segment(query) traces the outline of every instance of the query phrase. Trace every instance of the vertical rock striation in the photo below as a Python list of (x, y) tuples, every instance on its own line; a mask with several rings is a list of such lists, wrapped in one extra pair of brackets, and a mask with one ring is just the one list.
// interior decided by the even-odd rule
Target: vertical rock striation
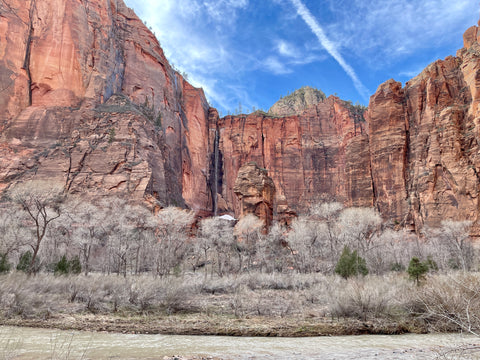
[[(457, 56), (439, 60), (429, 66), (419, 75), (406, 83), (404, 88), (392, 79), (381, 85), (375, 94), (371, 97), (367, 119), (369, 128), (372, 175), (375, 186), (375, 203), (384, 217), (417, 229), (426, 224), (436, 226), (444, 219), (478, 221), (479, 169), (479, 115), (478, 110), (480, 82), (480, 48), (477, 26), (467, 30), (464, 36), (464, 48), (458, 51)], [(477, 227), (473, 233), (479, 233)]]
[(142, 197), (146, 194), (152, 194), (163, 204), (185, 205), (197, 210), (207, 210), (210, 199), (207, 184), (209, 163), (208, 158), (208, 123), (209, 107), (202, 90), (194, 88), (172, 69), (155, 37), (129, 8), (120, 0), (85, 1), (75, 0), (1, 0), (0, 5), (0, 123), (1, 136), (0, 153), (0, 188), (5, 188), (13, 181), (34, 177), (51, 177), (64, 183), (69, 190), (101, 194), (118, 193)]
[(258, 112), (249, 115), (229, 116), (218, 120), (220, 135), (219, 149), (223, 160), (221, 197), (237, 214), (241, 212), (241, 207), (233, 189), (240, 167), (252, 161), (267, 170), (275, 185), (276, 191), (274, 214), (306, 211), (311, 204), (325, 198), (335, 199), (351, 206), (371, 206), (373, 202), (370, 169), (368, 138), (363, 117), (355, 117), (355, 108), (346, 102), (332, 96), (327, 99), (309, 107), (300, 114), (281, 117), (277, 117)]
[[(404, 86), (392, 79), (382, 84), (371, 98), (367, 112), (333, 96), (326, 98), (318, 90), (303, 88), (274, 105), (271, 112), (232, 116), (219, 119), (217, 111), (209, 107), (202, 90), (195, 88), (171, 67), (154, 35), (121, 0), (0, 0), (0, 192), (15, 182), (33, 178), (46, 178), (63, 183), (67, 190), (98, 196), (117, 194), (138, 199), (151, 195), (163, 205), (187, 206), (202, 214), (231, 212), (238, 215), (245, 211), (245, 194), (235, 190), (235, 182), (251, 161), (267, 171), (276, 190), (266, 209), (257, 212), (267, 217), (286, 217), (306, 211), (315, 201), (334, 199), (348, 206), (375, 206), (385, 218), (415, 230), (425, 225), (437, 225), (443, 219), (478, 221), (479, 207), (480, 135), (480, 32), (477, 26), (470, 27), (464, 34), (464, 47), (455, 56), (434, 62)], [(480, 227), (473, 232), (480, 235)]]

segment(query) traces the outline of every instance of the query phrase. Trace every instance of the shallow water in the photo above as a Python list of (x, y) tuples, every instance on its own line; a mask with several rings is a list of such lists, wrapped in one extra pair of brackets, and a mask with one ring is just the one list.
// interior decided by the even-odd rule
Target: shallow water
[[(211, 356), (226, 359), (378, 359), (431, 359), (454, 346), (473, 344), (480, 346), (480, 339), (459, 334), (395, 335), (391, 336), (375, 335), (299, 338), (258, 338), (236, 337), (150, 335), (100, 333), (8, 327), (0, 327), (0, 360), (9, 359), (35, 360), (40, 359), (100, 359), (139, 359), (146, 360), (161, 359), (165, 356), (181, 355), (186, 356)], [(455, 359), (480, 359), (479, 355), (473, 356), (453, 354)]]

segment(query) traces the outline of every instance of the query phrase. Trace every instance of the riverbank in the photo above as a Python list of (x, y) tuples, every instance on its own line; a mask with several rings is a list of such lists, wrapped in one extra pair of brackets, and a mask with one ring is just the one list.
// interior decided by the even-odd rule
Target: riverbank
[(337, 276), (327, 276), (319, 274), (269, 274), (253, 273), (220, 278), (206, 278), (201, 274), (178, 277), (161, 278), (150, 276), (121, 277), (96, 275), (67, 277), (44, 274), (28, 277), (19, 273), (12, 273), (0, 277), (0, 325), (143, 334), (209, 335), (285, 337), (336, 336), (341, 335), (449, 332), (478, 328), (478, 319), (467, 313), (476, 314), (480, 303), (479, 296), (471, 293), (480, 287), (480, 276), (475, 274), (432, 275), (419, 287), (402, 275), (374, 276), (345, 280)]
[(0, 325), (68, 330), (96, 331), (118, 333), (146, 334), (181, 335), (210, 335), (225, 336), (300, 337), (381, 334), (390, 335), (412, 333), (427, 333), (427, 328), (414, 322), (389, 322), (384, 320), (360, 321), (355, 319), (341, 320), (334, 320), (323, 318), (300, 319), (292, 318), (272, 318), (260, 317), (234, 318), (227, 316), (194, 314), (159, 316), (138, 316), (124, 317), (108, 315), (76, 314), (75, 315), (61, 316), (57, 315), (47, 319), (24, 319), (17, 317), (0, 320)]

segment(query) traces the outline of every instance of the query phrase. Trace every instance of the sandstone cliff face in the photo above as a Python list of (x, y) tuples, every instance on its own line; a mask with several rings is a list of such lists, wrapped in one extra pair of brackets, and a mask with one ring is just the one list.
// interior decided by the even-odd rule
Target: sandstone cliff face
[(156, 38), (121, 0), (82, 1), (72, 0), (5, 0), (0, 3), (0, 82), (2, 86), (0, 100), (0, 126), (1, 134), (0, 157), (0, 188), (6, 188), (14, 179), (52, 177), (61, 182), (70, 190), (97, 193), (129, 193), (138, 198), (151, 193), (164, 204), (186, 205), (197, 210), (208, 208), (210, 194), (207, 190), (207, 178), (208, 168), (207, 143), (199, 143), (197, 139), (208, 139), (208, 105), (202, 90), (195, 89), (170, 67)]
[(239, 169), (233, 190), (240, 203), (240, 218), (250, 213), (255, 215), (264, 221), (265, 226), (269, 227), (273, 219), (273, 208), (275, 192), (275, 186), (272, 180), (268, 175), (267, 170), (259, 168), (255, 162), (248, 162)]
[(295, 116), (273, 117), (258, 112), (247, 116), (228, 116), (212, 124), (218, 126), (222, 181), (218, 192), (222, 198), (238, 215), (241, 211), (241, 205), (233, 190), (240, 167), (251, 161), (268, 170), (268, 174), (272, 179), (276, 187), (275, 214), (280, 216), (284, 213), (306, 211), (309, 205), (323, 198), (334, 198), (350, 206), (371, 206), (373, 203), (368, 140), (364, 121), (355, 118), (352, 106), (336, 97), (331, 97)]
[(416, 230), (425, 225), (436, 225), (443, 219), (478, 221), (479, 207), (480, 135), (480, 30), (475, 26), (465, 31), (463, 48), (454, 56), (435, 62), (404, 86), (392, 80), (381, 85), (372, 97), (366, 113), (333, 96), (326, 99), (318, 92), (304, 91), (302, 96), (286, 97), (272, 108), (275, 115), (258, 112), (249, 115), (218, 117), (216, 110), (209, 107), (202, 90), (194, 88), (171, 68), (156, 38), (121, 0), (2, 0), (0, 4), (0, 192), (14, 182), (34, 178), (62, 182), (68, 191), (99, 195), (120, 194), (138, 199), (153, 195), (163, 205), (187, 206), (202, 214), (229, 212), (238, 216), (245, 210), (242, 191), (235, 193), (235, 183), (242, 167), (252, 161), (267, 170), (276, 190), (270, 209), (276, 217), (287, 217), (306, 211), (309, 205), (322, 199), (334, 199), (348, 206), (376, 206), (384, 218)]
[(457, 52), (457, 57), (449, 57), (431, 64), (418, 76), (406, 83), (404, 88), (393, 80), (383, 83), (371, 98), (367, 119), (369, 126), (372, 174), (375, 191), (375, 203), (384, 217), (417, 229), (425, 224), (435, 226), (443, 219), (478, 220), (479, 170), (478, 144), (479, 138), (479, 88), (480, 47), (478, 43), (478, 28), (473, 26), (464, 35), (465, 48)]

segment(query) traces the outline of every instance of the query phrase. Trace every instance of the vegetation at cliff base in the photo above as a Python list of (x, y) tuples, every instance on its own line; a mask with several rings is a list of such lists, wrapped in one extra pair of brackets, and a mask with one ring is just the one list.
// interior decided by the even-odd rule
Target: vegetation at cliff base
[[(256, 216), (248, 215), (236, 222), (217, 217), (197, 219), (192, 211), (169, 207), (157, 210), (119, 198), (100, 198), (89, 201), (61, 192), (55, 184), (35, 182), (11, 188), (0, 204), (0, 317), (3, 322), (42, 321), (46, 318), (62, 320), (60, 314), (83, 315), (124, 316), (134, 324), (137, 316), (148, 314), (154, 318), (176, 314), (205, 317), (211, 333), (238, 334), (239, 328), (223, 332), (211, 323), (230, 317), (246, 320), (261, 317), (273, 319), (276, 324), (289, 324), (283, 335), (316, 335), (330, 333), (357, 333), (362, 321), (371, 323), (370, 332), (391, 333), (434, 330), (463, 330), (475, 333), (480, 331), (480, 320), (471, 314), (480, 314), (480, 279), (474, 271), (480, 269), (478, 252), (468, 235), (471, 222), (444, 221), (439, 228), (424, 228), (422, 235), (396, 230), (372, 208), (346, 208), (338, 202), (323, 202), (311, 206), (308, 212), (293, 219), (289, 225), (277, 222), (267, 230)], [(321, 325), (300, 332), (295, 332), (294, 323), (313, 321)], [(331, 322), (352, 324), (340, 331), (327, 324)], [(266, 334), (256, 328), (248, 331), (250, 335)], [(145, 325), (144, 331), (151, 331), (151, 325)]]
[(336, 273), (346, 279), (352, 276), (362, 275), (364, 276), (368, 274), (368, 271), (365, 260), (359, 256), (357, 250), (351, 252), (348, 246), (345, 246), (343, 250), (339, 260), (335, 268), (335, 273)]

